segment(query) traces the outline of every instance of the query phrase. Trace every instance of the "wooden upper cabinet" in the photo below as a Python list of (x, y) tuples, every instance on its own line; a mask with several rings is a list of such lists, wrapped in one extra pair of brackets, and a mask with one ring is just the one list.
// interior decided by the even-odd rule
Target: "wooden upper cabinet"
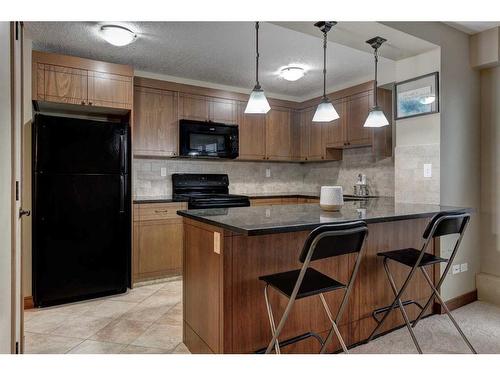
[(148, 156), (174, 156), (178, 155), (178, 120), (177, 107), (178, 95), (176, 92), (139, 87), (135, 87), (134, 96), (134, 121), (133, 125), (134, 131), (134, 154)]
[(239, 155), (238, 159), (243, 160), (258, 160), (266, 158), (266, 116), (261, 114), (245, 114), (244, 111), (247, 103), (238, 105), (238, 120), (239, 130)]
[(214, 122), (229, 124), (237, 124), (237, 103), (232, 100), (216, 98), (211, 98), (209, 102), (209, 119)]
[(284, 108), (273, 108), (267, 113), (266, 118), (266, 159), (273, 160), (291, 160), (292, 156), (291, 147), (291, 110)]
[(205, 121), (209, 120), (209, 103), (208, 98), (204, 96), (186, 94), (182, 93), (179, 96), (179, 119), (187, 119), (192, 120)]
[(323, 139), (323, 128), (330, 123), (313, 122), (312, 119), (315, 113), (316, 108), (310, 108), (304, 112), (306, 124), (309, 126), (309, 140), (308, 155), (307, 160), (323, 160), (325, 156), (325, 145)]
[(123, 109), (132, 109), (133, 103), (133, 68), (129, 66), (109, 63), (69, 56), (33, 51), (32, 60), (33, 67), (32, 74), (32, 100), (41, 101)]
[(33, 96), (35, 100), (41, 100), (60, 103), (77, 104), (86, 104), (88, 87), (88, 75), (86, 70), (51, 65), (43, 64), (36, 64), (36, 78)]
[(347, 138), (348, 146), (370, 146), (372, 143), (372, 129), (364, 127), (364, 123), (367, 117), (368, 113), (373, 101), (373, 91), (369, 91), (351, 96), (348, 101), (348, 115)]
[(105, 107), (129, 109), (132, 107), (133, 99), (133, 77), (114, 74), (90, 71), (88, 73), (88, 104), (98, 106)]
[(323, 137), (324, 143), (326, 148), (342, 148), (346, 146), (347, 140), (347, 109), (346, 111), (347, 103), (345, 100), (341, 99), (332, 102), (339, 116), (338, 119), (324, 125), (323, 128)]

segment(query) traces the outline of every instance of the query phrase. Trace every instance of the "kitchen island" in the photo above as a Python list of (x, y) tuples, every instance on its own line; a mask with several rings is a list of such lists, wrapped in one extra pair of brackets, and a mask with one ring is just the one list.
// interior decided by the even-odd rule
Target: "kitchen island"
[[(371, 312), (391, 303), (394, 297), (384, 272), (381, 259), (375, 255), (379, 252), (411, 247), (420, 248), (424, 229), (432, 216), (439, 212), (454, 212), (467, 209), (434, 205), (396, 203), (390, 198), (379, 198), (346, 203), (339, 212), (325, 212), (316, 204), (247, 207), (178, 211), (184, 218), (183, 287), (183, 341), (192, 353), (252, 353), (266, 346), (271, 337), (264, 297), (264, 285), (258, 276), (300, 268), (298, 257), (306, 237), (312, 229), (324, 224), (363, 220), (368, 223), (369, 233), (365, 243), (366, 249), (348, 306), (340, 323), (340, 330), (348, 346), (366, 340), (376, 324)], [(304, 298), (296, 302), (281, 336), (281, 341), (313, 330), (324, 338), (331, 326), (318, 298)], [(345, 283), (353, 267), (355, 255), (348, 255), (312, 262), (312, 267)], [(419, 272), (413, 279), (402, 300), (413, 300), (423, 304), (431, 293), (424, 279)], [(285, 347), (282, 352), (304, 353), (319, 352), (319, 342), (310, 338)], [(274, 290), (270, 290), (270, 298), (276, 320), (279, 320), (288, 300)], [(385, 332), (404, 324), (400, 312), (394, 310), (380, 331)], [(337, 291), (324, 295), (334, 312), (339, 305), (342, 292)], [(409, 270), (400, 265), (390, 264), (399, 286)], [(419, 310), (411, 304), (407, 310), (411, 318), (415, 317)], [(439, 247), (433, 243), (427, 251), (439, 255)], [(329, 351), (338, 350), (338, 342), (333, 340)], [(439, 274), (438, 266), (433, 266), (432, 274), (436, 279)], [(426, 314), (434, 312), (432, 304)]]

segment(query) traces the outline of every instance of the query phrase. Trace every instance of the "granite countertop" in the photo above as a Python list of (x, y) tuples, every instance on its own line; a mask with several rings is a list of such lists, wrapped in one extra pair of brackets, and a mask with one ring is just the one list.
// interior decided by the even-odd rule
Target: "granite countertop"
[(374, 198), (361, 201), (346, 202), (341, 210), (337, 212), (330, 212), (322, 211), (318, 204), (305, 204), (270, 206), (258, 206), (235, 208), (188, 210), (177, 211), (179, 215), (238, 233), (251, 236), (256, 235), (307, 230), (311, 230), (323, 224), (346, 222), (357, 220), (363, 220), (369, 223), (385, 222), (426, 217), (430, 217), (439, 212), (467, 211), (472, 213), (472, 209), (448, 206), (424, 204), (395, 203), (393, 198)]
[[(239, 193), (235, 193), (235, 194), (248, 196), (250, 199), (281, 198), (319, 198), (320, 194), (319, 192), (268, 192), (246, 193)], [(183, 200), (173, 200), (171, 196), (135, 196), (132, 203), (168, 203)], [(351, 195), (344, 195), (344, 197), (354, 197)], [(367, 198), (374, 198), (374, 196), (368, 196)]]

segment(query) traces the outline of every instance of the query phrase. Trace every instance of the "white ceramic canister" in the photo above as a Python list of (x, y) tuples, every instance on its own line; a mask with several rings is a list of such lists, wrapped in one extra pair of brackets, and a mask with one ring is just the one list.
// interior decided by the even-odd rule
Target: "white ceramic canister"
[(329, 211), (335, 211), (340, 210), (344, 203), (343, 198), (343, 193), (342, 186), (322, 186), (320, 196), (320, 206), (322, 210)]

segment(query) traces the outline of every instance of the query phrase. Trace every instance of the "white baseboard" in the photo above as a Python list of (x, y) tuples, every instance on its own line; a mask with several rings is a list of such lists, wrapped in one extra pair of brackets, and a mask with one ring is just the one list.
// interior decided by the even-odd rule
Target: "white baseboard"
[(484, 273), (480, 273), (476, 275), (476, 285), (478, 293), (478, 300), (492, 303), (500, 306), (500, 276)]

